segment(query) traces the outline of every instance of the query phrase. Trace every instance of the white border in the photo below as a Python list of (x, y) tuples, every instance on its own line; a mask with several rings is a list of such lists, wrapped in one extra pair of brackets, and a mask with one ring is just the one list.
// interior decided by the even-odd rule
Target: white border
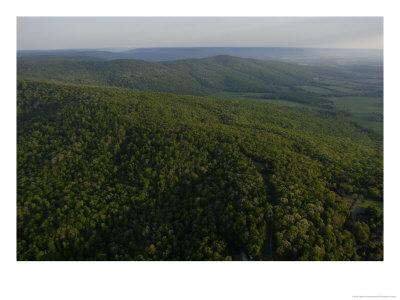
[[(398, 182), (398, 114), (399, 110), (398, 73), (398, 11), (395, 5), (381, 4), (377, 1), (273, 1), (198, 1), (194, 2), (184, 1), (91, 1), (73, 0), (61, 1), (18, 1), (3, 3), (1, 23), (2, 56), (1, 81), (2, 88), (1, 107), (1, 185), (2, 191), (0, 215), (1, 240), (0, 255), (0, 299), (200, 299), (351, 299), (355, 295), (395, 295), (399, 298), (398, 277), (399, 248), (398, 235), (398, 200), (396, 186)], [(130, 262), (81, 263), (77, 262), (65, 263), (15, 262), (15, 235), (16, 139), (15, 82), (16, 16), (35, 16), (162, 16), (374, 16), (384, 16), (385, 36), (385, 203), (385, 262), (292, 262), (226, 263), (222, 262), (176, 263), (152, 262), (148, 263)]]

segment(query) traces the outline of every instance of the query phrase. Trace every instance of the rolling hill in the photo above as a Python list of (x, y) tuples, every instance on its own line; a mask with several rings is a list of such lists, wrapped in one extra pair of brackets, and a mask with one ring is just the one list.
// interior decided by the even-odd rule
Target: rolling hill
[[(19, 79), (17, 94), (17, 260), (226, 260), (246, 258), (257, 260), (383, 260), (382, 213), (369, 207), (364, 214), (353, 215), (350, 205), (344, 196), (349, 195), (358, 201), (366, 198), (381, 202), (383, 198), (383, 157), (381, 136), (363, 129), (339, 116), (303, 109), (294, 109), (246, 101), (189, 96), (115, 88)], [(84, 70), (77, 65), (61, 76), (78, 76), (83, 73), (98, 84), (103, 80), (108, 83), (110, 71), (117, 65), (122, 73), (128, 73), (133, 66), (143, 69), (143, 79), (147, 71), (178, 75), (198, 63), (197, 77), (205, 67), (227, 69), (240, 78), (259, 78), (280, 74), (284, 83), (299, 80), (294, 66), (278, 63), (266, 63), (268, 73), (261, 64), (251, 75), (244, 75), (250, 63), (228, 57), (218, 57), (200, 61), (179, 62), (173, 66), (130, 61), (125, 70), (120, 62), (87, 62)], [(53, 71), (63, 67), (61, 62), (56, 62)], [(195, 77), (187, 75), (190, 82)]]
[(268, 92), (275, 86), (300, 85), (312, 81), (315, 73), (302, 66), (272, 61), (262, 61), (226, 56), (218, 56), (209, 58), (162, 62), (156, 63), (137, 60), (86, 61), (79, 58), (60, 57), (60, 58), (51, 57), (47, 59), (42, 57), (31, 57), (18, 60), (18, 76), (22, 77), (60, 81), (73, 83), (131, 88), (147, 91), (156, 91), (171, 92), (180, 94), (205, 95), (223, 91), (238, 92)]

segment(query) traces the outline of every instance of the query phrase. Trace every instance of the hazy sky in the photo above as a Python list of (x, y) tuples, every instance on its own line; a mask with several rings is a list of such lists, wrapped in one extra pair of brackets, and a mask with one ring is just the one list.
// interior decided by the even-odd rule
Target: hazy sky
[(305, 47), (328, 48), (360, 48), (383, 49), (383, 18), (378, 17), (218, 17), (51, 17), (17, 17), (17, 50), (49, 49), (92, 48), (129, 48), (152, 47), (216, 47), (220, 46), (261, 47)]

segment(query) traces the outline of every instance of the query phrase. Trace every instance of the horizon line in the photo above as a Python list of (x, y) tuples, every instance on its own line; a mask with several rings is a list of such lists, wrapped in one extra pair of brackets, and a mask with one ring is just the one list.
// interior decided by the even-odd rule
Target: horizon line
[(122, 52), (126, 50), (143, 49), (164, 49), (183, 48), (187, 49), (196, 48), (279, 48), (302, 49), (310, 49), (341, 50), (384, 50), (384, 48), (346, 48), (340, 47), (336, 48), (332, 47), (305, 47), (283, 46), (154, 46), (152, 47), (110, 47), (88, 48), (62, 48), (40, 49), (15, 49), (18, 51), (51, 51), (74, 50), (103, 50), (105, 51), (115, 49), (126, 49), (120, 51)]

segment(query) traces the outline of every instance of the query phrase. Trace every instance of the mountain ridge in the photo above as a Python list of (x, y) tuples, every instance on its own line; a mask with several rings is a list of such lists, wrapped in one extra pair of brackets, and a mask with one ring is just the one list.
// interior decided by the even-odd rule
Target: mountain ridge
[(122, 58), (125, 59), (140, 59), (150, 61), (163, 61), (194, 58), (204, 58), (219, 55), (230, 55), (245, 58), (251, 58), (263, 60), (277, 60), (295, 63), (318, 64), (363, 64), (370, 63), (383, 65), (383, 50), (379, 49), (350, 49), (318, 48), (277, 47), (155, 47), (153, 48), (136, 48), (123, 51), (112, 51), (105, 49), (77, 49), (43, 50), (21, 50), (17, 51), (18, 58), (26, 56), (61, 55), (73, 56), (80, 55), (95, 57), (109, 60)]
[(58, 58), (52, 57), (48, 59), (35, 57), (18, 60), (18, 76), (50, 80), (56, 80), (77, 83), (114, 86), (157, 91), (174, 92), (182, 94), (206, 95), (221, 91), (256, 92), (267, 92), (275, 85), (289, 85), (305, 83), (312, 80), (315, 75), (303, 66), (281, 62), (239, 58), (226, 55), (214, 56), (216, 57), (160, 62), (149, 62), (141, 60), (130, 60), (120, 59), (107, 61), (101, 60), (88, 61), (64, 57)]

